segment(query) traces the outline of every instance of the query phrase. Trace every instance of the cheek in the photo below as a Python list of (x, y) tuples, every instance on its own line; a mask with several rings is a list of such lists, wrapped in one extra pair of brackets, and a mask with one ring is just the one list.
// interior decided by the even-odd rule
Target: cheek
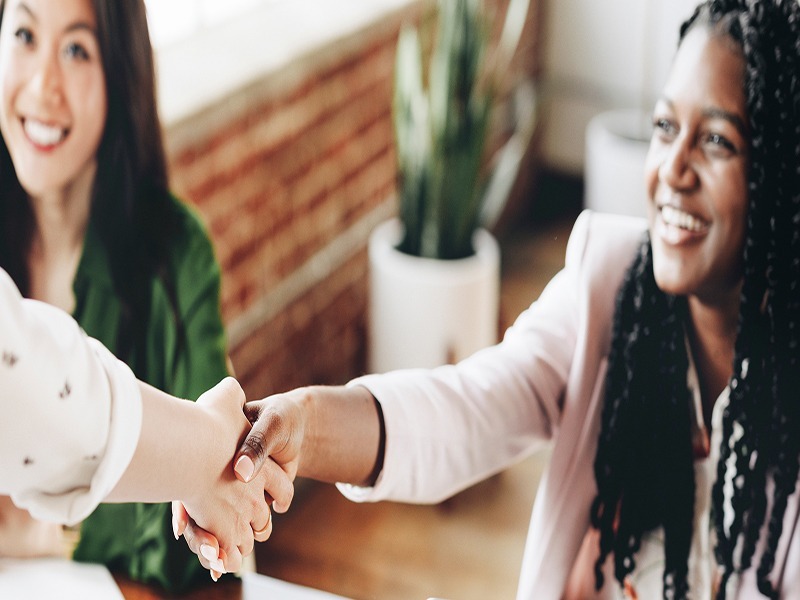
[(14, 108), (15, 89), (18, 88), (13, 79), (13, 73), (7, 69), (0, 59), (0, 131), (5, 139), (9, 133), (9, 125), (13, 117), (14, 112)]
[(643, 176), (645, 188), (647, 192), (649, 199), (653, 201), (658, 182), (658, 173), (660, 162), (660, 149), (655, 141), (651, 141), (645, 160)]
[(108, 110), (104, 79), (96, 74), (91, 77), (77, 79), (71, 89), (72, 106), (75, 116), (79, 115), (83, 124), (82, 128), (86, 139), (96, 146), (98, 146), (104, 129)]

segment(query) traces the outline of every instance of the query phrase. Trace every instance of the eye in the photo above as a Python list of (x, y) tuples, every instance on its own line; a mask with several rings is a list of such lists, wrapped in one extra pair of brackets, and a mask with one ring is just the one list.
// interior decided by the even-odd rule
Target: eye
[(30, 29), (24, 27), (20, 27), (14, 32), (14, 36), (18, 42), (24, 45), (29, 45), (33, 43), (33, 34)]
[(64, 50), (64, 54), (68, 57), (82, 61), (88, 61), (90, 57), (88, 51), (81, 44), (74, 42), (68, 44)]
[(673, 122), (668, 119), (664, 117), (657, 117), (653, 119), (653, 131), (657, 133), (661, 133), (665, 135), (673, 135), (677, 132), (677, 128)]
[(724, 136), (718, 133), (710, 132), (704, 136), (704, 145), (708, 146), (714, 153), (726, 155), (738, 154), (738, 150), (736, 146)]
[(653, 131), (654, 135), (658, 135), (666, 139), (674, 138), (677, 134), (677, 128), (673, 122), (667, 118), (661, 117), (655, 117), (653, 120)]

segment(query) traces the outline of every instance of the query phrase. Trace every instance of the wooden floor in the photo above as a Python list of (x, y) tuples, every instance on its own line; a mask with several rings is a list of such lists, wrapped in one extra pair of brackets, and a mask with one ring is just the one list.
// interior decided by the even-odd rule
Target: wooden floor
[[(436, 506), (416, 506), (391, 503), (353, 504), (342, 497), (333, 486), (307, 481), (299, 482), (297, 499), (287, 515), (276, 515), (273, 537), (255, 550), (258, 572), (359, 600), (424, 600), (432, 596), (454, 600), (510, 600), (514, 598), (533, 499), (547, 456), (546, 450)], [(522, 229), (501, 238), (503, 262), (501, 321), (505, 327), (538, 295), (545, 284), (563, 264), (565, 246), (574, 217), (567, 217), (537, 230)]]

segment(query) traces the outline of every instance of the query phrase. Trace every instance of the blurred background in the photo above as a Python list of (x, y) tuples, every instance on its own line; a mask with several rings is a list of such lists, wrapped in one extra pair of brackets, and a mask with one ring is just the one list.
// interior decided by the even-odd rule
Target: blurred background
[[(395, 156), (391, 109), (395, 50), (402, 25), (428, 23), (431, 0), (147, 0), (151, 32), (156, 49), (160, 107), (174, 192), (197, 209), (210, 230), (223, 271), (223, 311), (233, 369), (251, 399), (303, 385), (342, 383), (366, 371), (368, 280), (367, 241), (373, 228), (397, 213)], [(563, 264), (563, 251), (572, 221), (581, 207), (643, 215), (642, 164), (649, 134), (648, 114), (664, 81), (677, 43), (679, 25), (693, 10), (694, 0), (531, 0), (518, 47), (496, 95), (486, 164), (503, 153), (520, 122), (533, 117), (534, 126), (515, 156), (519, 166), (490, 225), (502, 248), (502, 280), (498, 336)], [(257, 549), (258, 571), (356, 598), (513, 598), (532, 501), (547, 452), (436, 507), (356, 506), (342, 500), (331, 486), (300, 485), (294, 511), (277, 518), (274, 538)], [(485, 0), (492, 36), (498, 38), (509, 0)]]

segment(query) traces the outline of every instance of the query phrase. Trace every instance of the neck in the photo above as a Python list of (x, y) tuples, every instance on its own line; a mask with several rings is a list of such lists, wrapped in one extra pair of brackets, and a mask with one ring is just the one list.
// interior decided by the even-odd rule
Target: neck
[(709, 304), (698, 298), (693, 296), (688, 299), (690, 318), (689, 339), (701, 389), (706, 425), (710, 424), (710, 417), (715, 401), (728, 383), (732, 374), (740, 302), (738, 291), (724, 303)]
[(89, 220), (91, 204), (91, 192), (94, 179), (94, 170), (89, 169), (76, 181), (62, 189), (29, 197), (35, 221), (35, 229), (29, 254), (27, 258), (30, 276), (30, 296), (50, 303), (70, 312), (74, 309), (74, 298), (72, 292), (72, 285), (82, 252), (84, 239)]
[(86, 169), (80, 177), (63, 188), (51, 191), (35, 196), (29, 196), (35, 219), (36, 227), (32, 252), (47, 255), (81, 248), (89, 219), (91, 204), (91, 194), (95, 173), (95, 169)]

